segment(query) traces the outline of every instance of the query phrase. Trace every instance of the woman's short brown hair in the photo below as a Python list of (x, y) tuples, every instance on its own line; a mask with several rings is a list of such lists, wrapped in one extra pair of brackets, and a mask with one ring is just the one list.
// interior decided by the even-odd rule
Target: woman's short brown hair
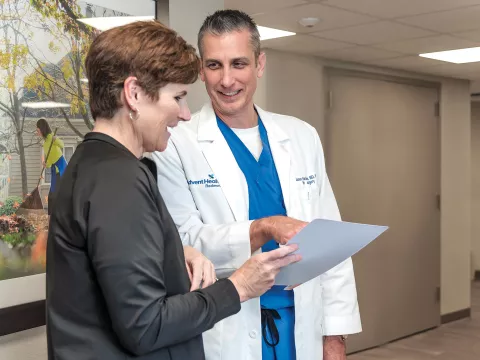
[(122, 107), (121, 96), (125, 80), (130, 76), (135, 76), (140, 86), (152, 100), (157, 101), (160, 88), (170, 83), (192, 84), (197, 80), (200, 69), (200, 62), (195, 49), (173, 30), (156, 21), (141, 21), (110, 29), (98, 35), (91, 45), (86, 60), (86, 69), (89, 85), (89, 94), (90, 108), (94, 119), (101, 117), (109, 119), (113, 117), (117, 110)]

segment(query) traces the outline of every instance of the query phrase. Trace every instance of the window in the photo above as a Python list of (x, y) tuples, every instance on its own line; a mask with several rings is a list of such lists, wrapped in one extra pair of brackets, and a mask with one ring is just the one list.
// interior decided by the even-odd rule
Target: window
[[(68, 163), (73, 155), (75, 149), (74, 146), (64, 146), (63, 150), (63, 154), (67, 162)], [(45, 168), (44, 175), (43, 184), (50, 184), (51, 182), (51, 168)], [(44, 158), (43, 148), (42, 150), (42, 158)]]

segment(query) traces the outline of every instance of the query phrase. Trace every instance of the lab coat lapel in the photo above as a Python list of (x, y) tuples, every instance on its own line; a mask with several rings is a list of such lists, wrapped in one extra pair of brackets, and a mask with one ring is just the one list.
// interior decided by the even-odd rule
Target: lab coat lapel
[(273, 113), (267, 112), (256, 106), (257, 111), (266, 129), (272, 154), (281, 185), (285, 206), (288, 214), (290, 203), (290, 163), (291, 159), (290, 154), (290, 138), (279, 126), (275, 121)]
[(234, 156), (232, 153), (217, 124), (215, 114), (211, 104), (207, 104), (202, 109), (200, 113), (198, 128), (198, 135), (197, 139), (205, 157), (219, 183), (237, 222), (248, 220), (248, 187), (244, 175), (238, 166)]

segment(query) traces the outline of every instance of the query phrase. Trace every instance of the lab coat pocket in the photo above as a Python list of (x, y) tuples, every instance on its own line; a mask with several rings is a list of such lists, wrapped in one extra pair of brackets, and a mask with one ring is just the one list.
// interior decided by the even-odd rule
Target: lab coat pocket
[(297, 186), (297, 190), (296, 192), (298, 195), (303, 201), (307, 200), (308, 201), (313, 201), (319, 198), (320, 192), (319, 188), (316, 184), (308, 185), (302, 185), (304, 184)]
[(320, 191), (319, 187), (315, 184), (307, 185), (309, 184), (302, 184), (297, 186), (295, 190), (296, 204), (295, 209), (295, 213), (294, 217), (300, 220), (306, 221), (310, 221), (317, 217), (317, 214), (319, 210), (320, 195)]

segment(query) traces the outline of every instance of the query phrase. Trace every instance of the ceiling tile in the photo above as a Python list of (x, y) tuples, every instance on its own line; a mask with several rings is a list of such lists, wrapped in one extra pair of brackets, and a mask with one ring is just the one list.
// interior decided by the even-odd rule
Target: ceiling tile
[[(339, 9), (323, 6), (319, 4), (309, 4), (300, 6), (273, 11), (266, 14), (255, 16), (254, 18), (258, 25), (276, 28), (299, 33), (305, 33), (350, 26), (375, 21), (375, 19), (367, 16), (354, 13)], [(297, 23), (303, 17), (318, 17), (321, 21), (312, 28), (306, 28)]]
[(480, 28), (480, 6), (472, 6), (474, 7), (463, 8), (449, 11), (445, 11), (409, 17), (396, 20), (402, 23), (417, 26), (422, 28), (444, 33), (448, 33), (472, 30)]
[(317, 32), (313, 33), (313, 35), (328, 39), (363, 45), (375, 44), (420, 37), (428, 36), (433, 34), (432, 32), (395, 23), (386, 21), (382, 21), (374, 23), (327, 31)]
[(455, 33), (453, 35), (461, 38), (466, 39), (477, 42), (480, 42), (480, 29), (471, 31)]
[(425, 58), (418, 56), (403, 56), (397, 58), (374, 60), (370, 61), (366, 61), (366, 63), (373, 65), (385, 67), (389, 67), (402, 69), (413, 70), (419, 70), (432, 67), (433, 66), (437, 66), (441, 64), (440, 62), (432, 59)]
[(352, 47), (330, 51), (322, 52), (318, 53), (318, 55), (325, 58), (341, 60), (348, 61), (353, 61), (364, 62), (368, 60), (381, 59), (396, 57), (401, 56), (398, 53), (379, 49), (372, 48), (364, 46), (356, 46)]
[(262, 48), (268, 48), (305, 54), (315, 54), (319, 52), (339, 49), (352, 46), (348, 44), (327, 40), (307, 35), (297, 35), (293, 36), (262, 41)]
[(467, 6), (480, 4), (480, 0), (328, 0), (323, 3), (348, 10), (379, 17), (386, 18), (395, 18), (421, 14), (458, 8)]
[(306, 4), (306, 0), (225, 0), (225, 9), (238, 9), (243, 11), (247, 13), (251, 16), (284, 8), (292, 6)]
[(416, 54), (441, 51), (472, 47), (478, 46), (478, 44), (472, 41), (459, 38), (447, 35), (435, 35), (437, 36), (432, 36), (396, 42), (392, 42), (376, 45), (375, 47), (407, 54)]

